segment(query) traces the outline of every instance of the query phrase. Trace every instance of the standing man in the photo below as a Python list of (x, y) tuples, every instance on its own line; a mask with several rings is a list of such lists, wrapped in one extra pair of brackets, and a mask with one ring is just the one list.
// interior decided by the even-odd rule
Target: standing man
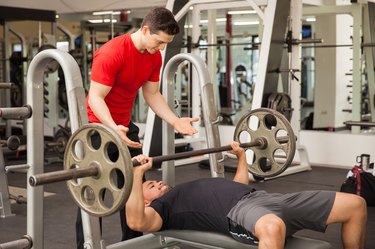
[[(138, 134), (139, 130), (137, 126), (131, 122), (131, 113), (134, 101), (140, 87), (147, 103), (156, 114), (162, 119), (174, 127), (176, 131), (186, 135), (192, 135), (198, 132), (190, 124), (199, 120), (195, 118), (178, 118), (169, 107), (159, 90), (160, 71), (162, 64), (162, 57), (160, 53), (179, 31), (179, 27), (173, 15), (168, 9), (160, 7), (149, 11), (144, 18), (140, 28), (135, 33), (122, 35), (112, 39), (96, 51), (93, 60), (90, 89), (86, 100), (89, 122), (101, 123), (115, 130), (126, 143), (132, 157), (142, 153), (141, 144)], [(125, 218), (125, 209), (120, 210), (122, 233), (122, 240), (133, 238), (143, 234), (128, 229)], [(79, 210), (76, 224), (77, 234), (77, 248), (83, 248), (84, 239), (81, 218)], [(108, 152), (116, 159), (117, 150)], [(119, 186), (123, 185), (124, 180), (119, 177), (118, 182)]]

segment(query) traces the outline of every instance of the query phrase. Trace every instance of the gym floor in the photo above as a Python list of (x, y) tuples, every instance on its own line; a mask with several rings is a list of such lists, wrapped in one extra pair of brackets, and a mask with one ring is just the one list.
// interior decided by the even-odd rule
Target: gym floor
[[(71, 197), (64, 182), (46, 185), (44, 190), (50, 194), (44, 200), (44, 248), (49, 249), (60, 249), (75, 248), (75, 223), (77, 208)], [(303, 172), (262, 182), (258, 182), (250, 183), (257, 189), (266, 190), (270, 192), (279, 192), (284, 193), (305, 190), (339, 190), (348, 170), (319, 167), (315, 166), (312, 171)], [(21, 238), (26, 232), (26, 205), (13, 203), (12, 206), (12, 212), (16, 215), (3, 219), (0, 218), (0, 244), (6, 242)], [(309, 231), (302, 231), (297, 233), (297, 235), (326, 241), (332, 244), (335, 249), (342, 248), (340, 240), (340, 225), (336, 224), (328, 227), (325, 234)], [(203, 177), (210, 177), (209, 170), (200, 168), (197, 163), (192, 165), (180, 166), (176, 168), (176, 184)], [(120, 238), (120, 226), (118, 213), (111, 216), (103, 218), (103, 238), (108, 245), (118, 242)], [(366, 237), (366, 249), (371, 249), (375, 248), (375, 207), (369, 207)], [(15, 190), (24, 189), (26, 185), (26, 174), (22, 173), (9, 173), (8, 180), (11, 194), (19, 195), (11, 192)], [(63, 167), (61, 162), (54, 162), (45, 166), (45, 171), (61, 170)], [(146, 177), (149, 179), (161, 179), (161, 171), (154, 170), (147, 173)], [(231, 179), (235, 173), (227, 172), (224, 176)], [(193, 248), (182, 244), (180, 248), (184, 249)], [(7, 162), (8, 165), (16, 162)]]

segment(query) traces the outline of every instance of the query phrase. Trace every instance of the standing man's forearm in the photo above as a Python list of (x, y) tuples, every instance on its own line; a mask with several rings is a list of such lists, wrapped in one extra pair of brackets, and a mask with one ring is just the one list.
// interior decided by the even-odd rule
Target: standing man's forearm
[(107, 106), (103, 98), (93, 97), (90, 96), (89, 100), (89, 104), (91, 109), (94, 113), (97, 118), (101, 121), (101, 123), (113, 129), (115, 129), (117, 125), (116, 124), (113, 119)]
[(155, 113), (155, 114), (168, 123), (173, 126), (174, 126), (175, 122), (179, 119), (171, 109), (164, 98), (160, 93), (156, 93), (154, 94), (150, 94), (145, 98), (148, 104)]

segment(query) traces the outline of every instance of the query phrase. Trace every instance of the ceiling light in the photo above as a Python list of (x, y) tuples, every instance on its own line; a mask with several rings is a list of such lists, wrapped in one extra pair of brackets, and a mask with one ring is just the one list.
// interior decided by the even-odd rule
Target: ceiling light
[(101, 11), (97, 12), (93, 12), (92, 15), (119, 15), (122, 13), (119, 11)]
[[(226, 18), (218, 18), (217, 17), (216, 22), (225, 22), (226, 20)], [(208, 20), (200, 20), (200, 23), (203, 24), (208, 23)]]
[(93, 23), (101, 23), (104, 21), (101, 19), (90, 19), (92, 20), (88, 20), (88, 22)]
[(259, 25), (259, 21), (243, 21), (241, 22), (234, 22), (233, 25), (238, 26), (253, 25)]
[(308, 17), (304, 20), (306, 20), (306, 22), (315, 22), (316, 20), (316, 18), (314, 17)]
[(249, 14), (256, 14), (256, 11), (254, 10), (240, 10), (236, 11), (228, 11), (228, 14), (234, 15)]
[[(111, 21), (111, 19), (104, 19), (104, 21), (103, 19), (104, 23), (110, 23)], [(112, 19), (112, 23), (116, 23), (117, 21), (118, 20)]]

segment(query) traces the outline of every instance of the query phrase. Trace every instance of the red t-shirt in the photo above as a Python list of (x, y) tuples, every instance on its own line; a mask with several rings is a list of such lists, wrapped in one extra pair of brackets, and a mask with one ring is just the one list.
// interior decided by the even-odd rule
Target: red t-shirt
[[(155, 82), (159, 82), (159, 77), (162, 60), (159, 50), (155, 54), (151, 54), (146, 51), (143, 53), (137, 50), (129, 34), (125, 34), (112, 39), (97, 50), (94, 55), (92, 67), (91, 80), (113, 88), (104, 99), (109, 109), (114, 122), (118, 125), (122, 125), (127, 126), (130, 121), (133, 104), (138, 91), (141, 86), (148, 81)], [(86, 102), (89, 121), (92, 122), (101, 123), (92, 111), (88, 103), (89, 95), (87, 95)]]

